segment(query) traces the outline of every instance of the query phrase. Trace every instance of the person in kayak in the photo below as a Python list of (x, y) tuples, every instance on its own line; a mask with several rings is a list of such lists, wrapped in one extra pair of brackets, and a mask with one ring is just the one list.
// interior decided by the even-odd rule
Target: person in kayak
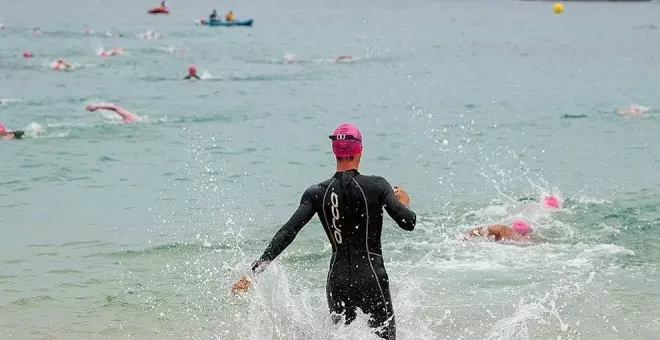
[[(416, 214), (408, 208), (410, 198), (404, 189), (399, 186), (392, 187), (384, 177), (362, 175), (358, 172), (362, 151), (362, 135), (354, 125), (343, 124), (336, 128), (330, 137), (336, 161), (336, 172), (330, 179), (311, 186), (303, 194), (296, 212), (279, 230), (258, 260), (251, 265), (252, 275), (262, 270), (291, 244), (297, 233), (317, 214), (332, 246), (332, 253), (326, 287), (327, 303), (335, 323), (339, 322), (343, 314), (347, 325), (355, 320), (358, 307), (371, 317), (369, 324), (381, 338), (392, 340), (396, 338), (395, 317), (389, 289), (389, 279), (385, 269), (381, 246), (383, 207), (400, 228), (410, 231), (414, 229), (416, 222)], [(233, 293), (247, 291), (251, 281), (248, 277), (244, 277), (231, 287)]]
[(217, 19), (217, 10), (215, 9), (214, 8), (212, 12), (209, 16), (209, 21), (216, 21)]
[(227, 22), (231, 22), (234, 21), (234, 15), (232, 10), (228, 10), (230, 11), (226, 14), (225, 19)]
[(0, 139), (4, 140), (21, 139), (25, 132), (21, 130), (16, 130), (12, 131), (6, 130), (5, 126), (4, 125), (0, 123)]
[(90, 104), (86, 106), (86, 110), (92, 112), (100, 109), (105, 110), (113, 111), (119, 115), (124, 123), (131, 123), (136, 122), (142, 119), (138, 116), (116, 105), (112, 104)]
[(501, 224), (497, 224), (488, 226), (477, 227), (468, 231), (466, 237), (473, 237), (478, 236), (492, 238), (496, 241), (529, 241), (529, 235), (532, 231), (532, 229), (527, 221), (521, 219), (517, 219), (512, 222), (510, 226)]

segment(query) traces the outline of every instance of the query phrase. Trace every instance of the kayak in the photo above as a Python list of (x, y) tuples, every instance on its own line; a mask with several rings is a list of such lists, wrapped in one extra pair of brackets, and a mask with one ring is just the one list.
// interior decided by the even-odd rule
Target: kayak
[(228, 22), (228, 21), (221, 20), (217, 20), (211, 21), (204, 19), (200, 20), (200, 24), (202, 25), (211, 26), (252, 26), (253, 22), (253, 18), (247, 18), (249, 19), (236, 20)]
[(169, 14), (169, 10), (167, 8), (157, 7), (156, 7), (149, 10), (148, 9), (148, 14)]

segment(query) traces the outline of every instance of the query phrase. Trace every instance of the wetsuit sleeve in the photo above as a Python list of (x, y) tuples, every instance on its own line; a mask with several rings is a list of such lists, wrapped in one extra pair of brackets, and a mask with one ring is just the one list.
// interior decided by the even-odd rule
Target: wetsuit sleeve
[(308, 188), (301, 198), (299, 206), (293, 215), (280, 229), (273, 238), (260, 258), (252, 264), (252, 270), (253, 272), (264, 263), (272, 261), (292, 243), (297, 234), (310, 220), (314, 216), (315, 212), (312, 196), (314, 197), (311, 192), (314, 188)]
[(378, 182), (381, 193), (380, 192), (382, 203), (389, 216), (397, 223), (399, 227), (405, 230), (413, 230), (416, 224), (416, 214), (397, 199), (390, 184), (386, 179), (379, 177)]

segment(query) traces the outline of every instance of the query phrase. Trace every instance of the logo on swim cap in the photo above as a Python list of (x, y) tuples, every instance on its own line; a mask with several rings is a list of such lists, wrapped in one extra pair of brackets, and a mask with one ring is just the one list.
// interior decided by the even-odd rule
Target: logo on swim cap
[(334, 130), (333, 134), (329, 137), (332, 141), (332, 145), (333, 153), (338, 157), (345, 157), (354, 156), (362, 152), (363, 147), (362, 144), (362, 136), (359, 130), (352, 124), (345, 123), (340, 125)]

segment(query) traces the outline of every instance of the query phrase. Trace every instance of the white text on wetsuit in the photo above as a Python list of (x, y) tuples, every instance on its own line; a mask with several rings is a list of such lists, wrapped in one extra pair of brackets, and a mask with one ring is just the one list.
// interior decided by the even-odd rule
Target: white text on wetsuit
[(339, 200), (338, 195), (334, 192), (330, 195), (331, 201), (331, 206), (332, 204), (331, 210), (333, 219), (332, 226), (334, 230), (333, 234), (335, 239), (338, 244), (342, 244), (342, 239), (341, 230), (337, 224), (339, 220), (340, 216), (339, 209), (338, 210)]

